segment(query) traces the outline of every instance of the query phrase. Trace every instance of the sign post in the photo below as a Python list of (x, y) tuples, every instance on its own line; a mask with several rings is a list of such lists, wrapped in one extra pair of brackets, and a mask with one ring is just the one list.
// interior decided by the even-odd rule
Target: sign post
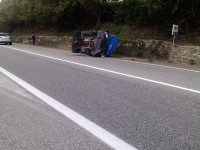
[(178, 30), (178, 25), (173, 24), (172, 31), (172, 35), (174, 35), (173, 40), (172, 50), (171, 57), (171, 62), (172, 60), (173, 50), (174, 44), (175, 36), (177, 36)]

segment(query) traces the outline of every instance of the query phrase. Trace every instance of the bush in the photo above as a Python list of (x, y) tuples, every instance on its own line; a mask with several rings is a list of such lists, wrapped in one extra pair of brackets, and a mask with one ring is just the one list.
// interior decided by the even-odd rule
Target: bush
[(115, 29), (115, 34), (119, 34), (122, 29), (119, 27), (117, 27), (116, 31)]

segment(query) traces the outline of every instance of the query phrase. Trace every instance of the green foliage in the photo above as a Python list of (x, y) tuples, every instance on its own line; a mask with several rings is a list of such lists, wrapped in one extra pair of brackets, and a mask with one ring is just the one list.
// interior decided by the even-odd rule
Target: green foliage
[(115, 25), (110, 23), (106, 23), (108, 24), (104, 24), (104, 28), (109, 29), (115, 28)]
[(141, 34), (136, 34), (132, 36), (134, 37), (132, 38), (143, 38), (145, 36)]
[(73, 31), (69, 31), (71, 32), (67, 32), (66, 35), (68, 36), (72, 36), (73, 35)]
[(118, 35), (122, 29), (119, 27), (117, 27), (116, 31), (115, 29), (115, 34), (117, 34)]
[(27, 34), (20, 32), (15, 32), (14, 34), (13, 32), (11, 36), (30, 36), (32, 34), (30, 33), (25, 33)]
[(98, 30), (102, 22), (103, 23), (110, 22), (106, 24), (105, 23), (104, 27), (116, 34), (120, 34), (120, 27), (114, 30), (113, 28), (122, 24), (125, 24), (131, 26), (157, 27), (167, 29), (171, 29), (172, 24), (179, 24), (179, 34), (189, 33), (193, 32), (198, 35), (200, 28), (200, 1), (198, 0), (128, 0), (109, 2), (106, 0), (36, 0), (4, 0), (0, 2), (0, 29), (5, 32), (9, 32), (18, 29), (24, 33), (28, 33), (36, 31), (42, 29), (54, 28), (59, 31), (67, 31), (78, 28), (81, 30), (86, 27), (91, 28), (96, 26)]
[(119, 24), (137, 25), (141, 26), (152, 27), (154, 26), (161, 27), (171, 28), (172, 24), (178, 24), (180, 29), (183, 33), (188, 32), (188, 30), (197, 29), (200, 25), (200, 13), (199, 9), (200, 5), (200, 1), (196, 0), (192, 1), (178, 0), (123, 0), (122, 2), (118, 3), (119, 2), (114, 3), (112, 8), (115, 13), (113, 15), (113, 19), (114, 23)]
[(145, 36), (141, 34), (130, 35), (120, 34), (119, 33), (118, 37), (123, 39), (124, 38), (129, 38), (133, 39), (142, 38)]

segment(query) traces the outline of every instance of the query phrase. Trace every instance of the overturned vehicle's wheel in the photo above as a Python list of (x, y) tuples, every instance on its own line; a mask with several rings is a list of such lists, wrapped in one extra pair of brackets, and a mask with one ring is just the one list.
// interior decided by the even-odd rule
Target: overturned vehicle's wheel
[(81, 36), (81, 32), (79, 31), (74, 31), (72, 42), (72, 52), (75, 53), (79, 53), (81, 51), (82, 41)]
[(72, 35), (77, 36), (81, 36), (81, 32), (79, 31), (74, 31), (74, 34)]
[(76, 48), (72, 48), (72, 52), (75, 53), (79, 53), (81, 49)]

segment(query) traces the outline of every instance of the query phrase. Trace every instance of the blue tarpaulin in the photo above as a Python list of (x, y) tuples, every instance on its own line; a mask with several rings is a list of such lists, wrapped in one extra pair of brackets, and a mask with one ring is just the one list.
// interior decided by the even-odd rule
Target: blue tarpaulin
[(117, 36), (108, 34), (108, 35), (107, 37), (105, 33), (105, 39), (103, 49), (102, 55), (109, 56), (111, 55), (112, 51), (116, 48), (118, 41), (118, 37)]

